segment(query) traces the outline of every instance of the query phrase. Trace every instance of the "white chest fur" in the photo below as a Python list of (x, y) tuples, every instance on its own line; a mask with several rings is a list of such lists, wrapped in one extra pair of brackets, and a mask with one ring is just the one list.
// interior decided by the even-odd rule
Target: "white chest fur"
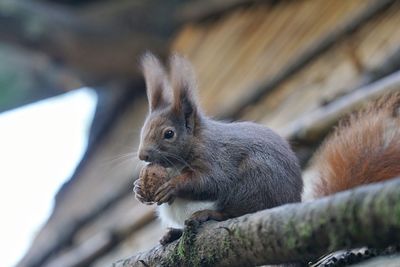
[(215, 202), (211, 201), (198, 201), (186, 200), (178, 198), (170, 205), (166, 204), (161, 205), (158, 209), (159, 216), (164, 226), (178, 228), (183, 228), (185, 220), (189, 218), (194, 212), (207, 209), (211, 210), (215, 210)]

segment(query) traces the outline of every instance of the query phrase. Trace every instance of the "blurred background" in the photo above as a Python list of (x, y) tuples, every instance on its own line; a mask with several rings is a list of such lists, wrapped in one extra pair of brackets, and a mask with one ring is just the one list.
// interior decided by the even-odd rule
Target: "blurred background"
[(132, 188), (141, 166), (135, 156), (141, 126), (147, 111), (144, 83), (138, 69), (138, 59), (143, 52), (150, 50), (165, 60), (172, 51), (177, 51), (190, 58), (198, 75), (201, 102), (208, 115), (225, 120), (251, 120), (267, 125), (289, 139), (301, 162), (306, 180), (312, 179), (313, 173), (309, 163), (315, 150), (340, 117), (371, 99), (400, 88), (400, 2), (393, 0), (257, 0), (170, 0), (0, 0), (0, 202), (3, 218), (1, 232), (2, 266), (109, 266), (115, 261), (154, 246), (164, 231), (155, 217), (153, 206), (145, 206), (134, 199)]

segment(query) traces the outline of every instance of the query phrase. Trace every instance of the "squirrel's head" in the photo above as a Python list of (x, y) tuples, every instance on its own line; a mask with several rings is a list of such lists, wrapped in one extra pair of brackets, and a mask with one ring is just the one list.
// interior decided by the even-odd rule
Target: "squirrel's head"
[(164, 166), (184, 165), (189, 154), (198, 132), (198, 126), (200, 119), (200, 111), (195, 97), (196, 85), (195, 77), (190, 63), (184, 58), (178, 55), (171, 56), (169, 62), (169, 73), (167, 73), (157, 58), (149, 52), (142, 57), (141, 64), (146, 84), (146, 89), (149, 106), (149, 113), (142, 128), (139, 150), (139, 158), (144, 161), (158, 163)]

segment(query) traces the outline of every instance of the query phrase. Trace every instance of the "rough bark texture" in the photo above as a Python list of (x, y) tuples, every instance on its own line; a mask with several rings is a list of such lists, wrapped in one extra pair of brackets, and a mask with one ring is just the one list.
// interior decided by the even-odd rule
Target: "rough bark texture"
[(365, 186), (311, 202), (286, 205), (218, 223), (210, 222), (197, 229), (188, 226), (181, 239), (164, 247), (158, 246), (151, 250), (114, 263), (113, 267), (154, 266), (252, 266), (310, 260), (335, 250), (367, 246), (382, 247), (397, 243), (400, 238), (400, 178), (386, 182)]

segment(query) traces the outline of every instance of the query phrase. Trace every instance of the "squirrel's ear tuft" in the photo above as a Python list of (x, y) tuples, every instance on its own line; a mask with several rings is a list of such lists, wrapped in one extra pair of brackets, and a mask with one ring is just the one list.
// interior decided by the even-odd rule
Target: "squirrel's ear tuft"
[(196, 94), (197, 86), (195, 75), (193, 68), (189, 61), (185, 57), (175, 54), (170, 57), (170, 75), (171, 85), (173, 93), (173, 97), (172, 106), (175, 113), (184, 115), (186, 121), (186, 125), (188, 128), (193, 127), (195, 116), (197, 116), (199, 111)]
[(166, 93), (164, 89), (166, 86), (167, 81), (167, 77), (164, 69), (158, 58), (151, 53), (147, 51), (141, 58), (141, 68), (145, 79), (147, 96), (148, 98), (150, 111), (152, 111), (163, 105), (167, 104)]

